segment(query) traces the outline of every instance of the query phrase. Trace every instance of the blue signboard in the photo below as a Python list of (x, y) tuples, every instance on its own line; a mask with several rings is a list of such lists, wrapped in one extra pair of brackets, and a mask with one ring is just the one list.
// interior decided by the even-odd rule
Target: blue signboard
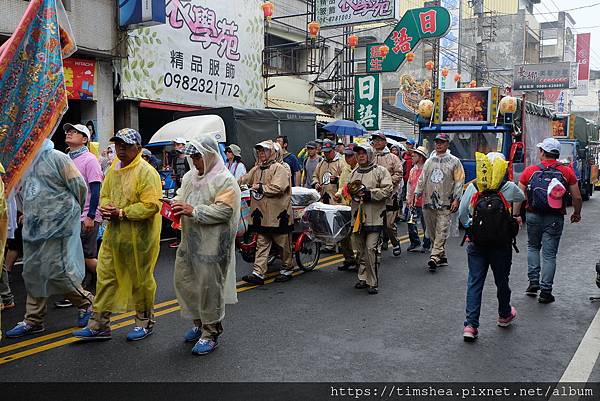
[(121, 29), (142, 27), (143, 26), (151, 26), (165, 23), (165, 11), (166, 9), (165, 0), (118, 0), (119, 12), (119, 25)]

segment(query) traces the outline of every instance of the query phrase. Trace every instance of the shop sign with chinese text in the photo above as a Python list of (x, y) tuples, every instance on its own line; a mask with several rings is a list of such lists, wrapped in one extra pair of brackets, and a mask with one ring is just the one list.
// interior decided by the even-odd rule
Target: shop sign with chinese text
[(354, 95), (355, 102), (354, 105), (354, 118), (356, 122), (364, 127), (369, 131), (379, 130), (382, 117), (382, 88), (379, 74), (372, 74), (374, 75), (355, 76)]
[(526, 91), (533, 91), (551, 89), (573, 89), (577, 88), (577, 64), (569, 62), (560, 62), (556, 63), (532, 64), (515, 65), (513, 73), (513, 90)]
[(264, 97), (262, 73), (262, 50), (264, 46), (264, 23), (259, 0), (214, 1), (208, 2), (201, 0), (166, 0), (166, 25), (137, 29), (129, 32), (128, 45), (128, 59), (122, 64), (122, 98), (151, 100), (179, 104), (197, 105), (209, 107), (226, 106), (240, 106), (254, 108), (264, 107)]
[(577, 34), (576, 51), (576, 61), (578, 64), (578, 86), (574, 94), (576, 96), (588, 96), (590, 68), (589, 62), (590, 56), (590, 49), (591, 33), (581, 33)]
[(63, 60), (63, 66), (68, 99), (73, 100), (94, 100), (95, 76), (96, 63), (95, 60), (80, 59), (74, 58), (68, 58)]
[(371, 73), (386, 72), (395, 72), (406, 59), (406, 54), (413, 51), (421, 40), (442, 37), (447, 33), (451, 25), (451, 20), (449, 11), (442, 7), (436, 6), (434, 7), (426, 7), (408, 10), (387, 38), (384, 43), (389, 49), (387, 55), (383, 56), (380, 51), (382, 44), (374, 44), (367, 46), (367, 72)]
[(316, 0), (316, 17), (322, 28), (346, 25), (380, 22), (396, 19), (396, 0)]

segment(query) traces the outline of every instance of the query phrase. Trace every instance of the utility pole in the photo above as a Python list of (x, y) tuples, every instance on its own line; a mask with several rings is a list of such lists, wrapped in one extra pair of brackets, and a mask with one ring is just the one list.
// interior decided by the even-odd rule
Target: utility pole
[(484, 0), (472, 0), (471, 2), (476, 20), (477, 27), (476, 42), (476, 56), (475, 60), (474, 73), (476, 82), (478, 86), (482, 86), (484, 84), (483, 80), (484, 76), (484, 60), (485, 56), (483, 42), (484, 14)]

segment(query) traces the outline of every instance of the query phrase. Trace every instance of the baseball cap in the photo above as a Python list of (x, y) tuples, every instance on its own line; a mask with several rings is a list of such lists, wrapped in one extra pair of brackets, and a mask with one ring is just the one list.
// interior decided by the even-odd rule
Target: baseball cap
[(380, 131), (379, 131), (372, 133), (371, 136), (372, 139), (377, 138), (383, 139), (386, 140), (386, 137), (384, 133)]
[(438, 140), (443, 141), (449, 142), (450, 140), (450, 138), (448, 134), (442, 133), (440, 133), (435, 136), (434, 141)]
[(354, 143), (350, 143), (345, 147), (344, 154), (347, 155), (354, 155), (355, 153), (355, 148), (356, 144)]
[(110, 138), (110, 142), (114, 142), (121, 141), (131, 145), (136, 144), (141, 144), (141, 136), (139, 132), (133, 129), (129, 128), (125, 128), (118, 131), (114, 137)]
[(178, 152), (189, 156), (201, 153), (195, 146), (190, 143), (187, 143), (185, 147), (182, 150), (178, 151)]
[(313, 148), (313, 149), (317, 147), (317, 143), (314, 141), (310, 141), (306, 143), (305, 147), (308, 148)]
[(563, 197), (566, 193), (566, 189), (562, 183), (557, 179), (553, 178), (550, 183), (547, 190), (548, 194), (547, 199), (549, 206), (555, 209), (560, 209), (563, 205)]
[(90, 139), (91, 134), (89, 130), (85, 125), (79, 124), (75, 124), (75, 125), (68, 123), (67, 123), (63, 125), (63, 129), (65, 133), (71, 129), (74, 129), (84, 135), (89, 139)]
[(560, 142), (554, 138), (547, 138), (542, 141), (542, 142), (537, 144), (536, 146), (549, 153), (560, 154), (561, 146)]
[(323, 141), (322, 151), (325, 152), (334, 151), (336, 146), (334, 141), (327, 139)]
[(186, 140), (185, 139), (181, 137), (178, 137), (173, 140), (173, 142), (177, 144), (186, 144)]
[(316, 139), (313, 141), (317, 144), (323, 145), (324, 141), (323, 139)]
[(411, 145), (415, 145), (416, 143), (416, 141), (414, 139), (410, 138), (406, 140), (407, 144)]

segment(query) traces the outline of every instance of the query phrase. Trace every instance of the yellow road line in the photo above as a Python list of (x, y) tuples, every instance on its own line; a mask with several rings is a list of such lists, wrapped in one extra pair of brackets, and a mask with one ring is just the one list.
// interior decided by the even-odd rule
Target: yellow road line
[[(0, 365), (16, 360), (20, 359), (39, 353), (76, 342), (81, 341), (79, 338), (73, 337), (69, 337), (64, 339), (37, 347), (0, 358)], [(135, 320), (131, 319), (116, 324), (112, 326), (113, 329), (117, 329), (135, 324)], [(160, 316), (180, 310), (180, 306), (162, 310), (156, 313), (155, 316)]]
[[(0, 365), (19, 359), (75, 342), (80, 340), (75, 337), (67, 337), (67, 338), (2, 357), (0, 357)], [(0, 353), (5, 353), (17, 349), (67, 335), (78, 329), (78, 326), (68, 329), (16, 343), (11, 345), (0, 348)], [(319, 265), (313, 270), (318, 270), (341, 262), (343, 259), (340, 254), (335, 254), (319, 260), (324, 261), (330, 261)], [(131, 319), (111, 325), (113, 330), (135, 324), (135, 320)], [(160, 316), (180, 310), (180, 306), (178, 305), (173, 307), (155, 312), (155, 316)], [(136, 312), (128, 312), (111, 318), (111, 322), (118, 321), (133, 316)], [(160, 303), (155, 305), (156, 309), (178, 303), (176, 299)], [(241, 293), (259, 287), (254, 285), (245, 287), (237, 288), (236, 292)], [(409, 236), (404, 236), (399, 238), (402, 244), (407, 242)], [(265, 281), (265, 285), (273, 283), (275, 279), (271, 278)], [(301, 275), (307, 272), (299, 271), (292, 274), (295, 276)]]
[[(80, 329), (79, 327), (72, 327), (60, 331), (19, 342), (6, 346), (0, 348), (0, 354), (12, 351), (21, 348), (29, 346), (34, 344), (43, 342), (57, 338), (70, 334), (74, 331)], [(111, 318), (111, 322), (119, 321), (129, 317), (134, 316), (135, 312), (129, 312), (117, 315), (116, 315)], [(155, 305), (155, 309), (159, 309), (163, 307), (172, 305), (177, 303), (177, 300), (170, 300)]]

